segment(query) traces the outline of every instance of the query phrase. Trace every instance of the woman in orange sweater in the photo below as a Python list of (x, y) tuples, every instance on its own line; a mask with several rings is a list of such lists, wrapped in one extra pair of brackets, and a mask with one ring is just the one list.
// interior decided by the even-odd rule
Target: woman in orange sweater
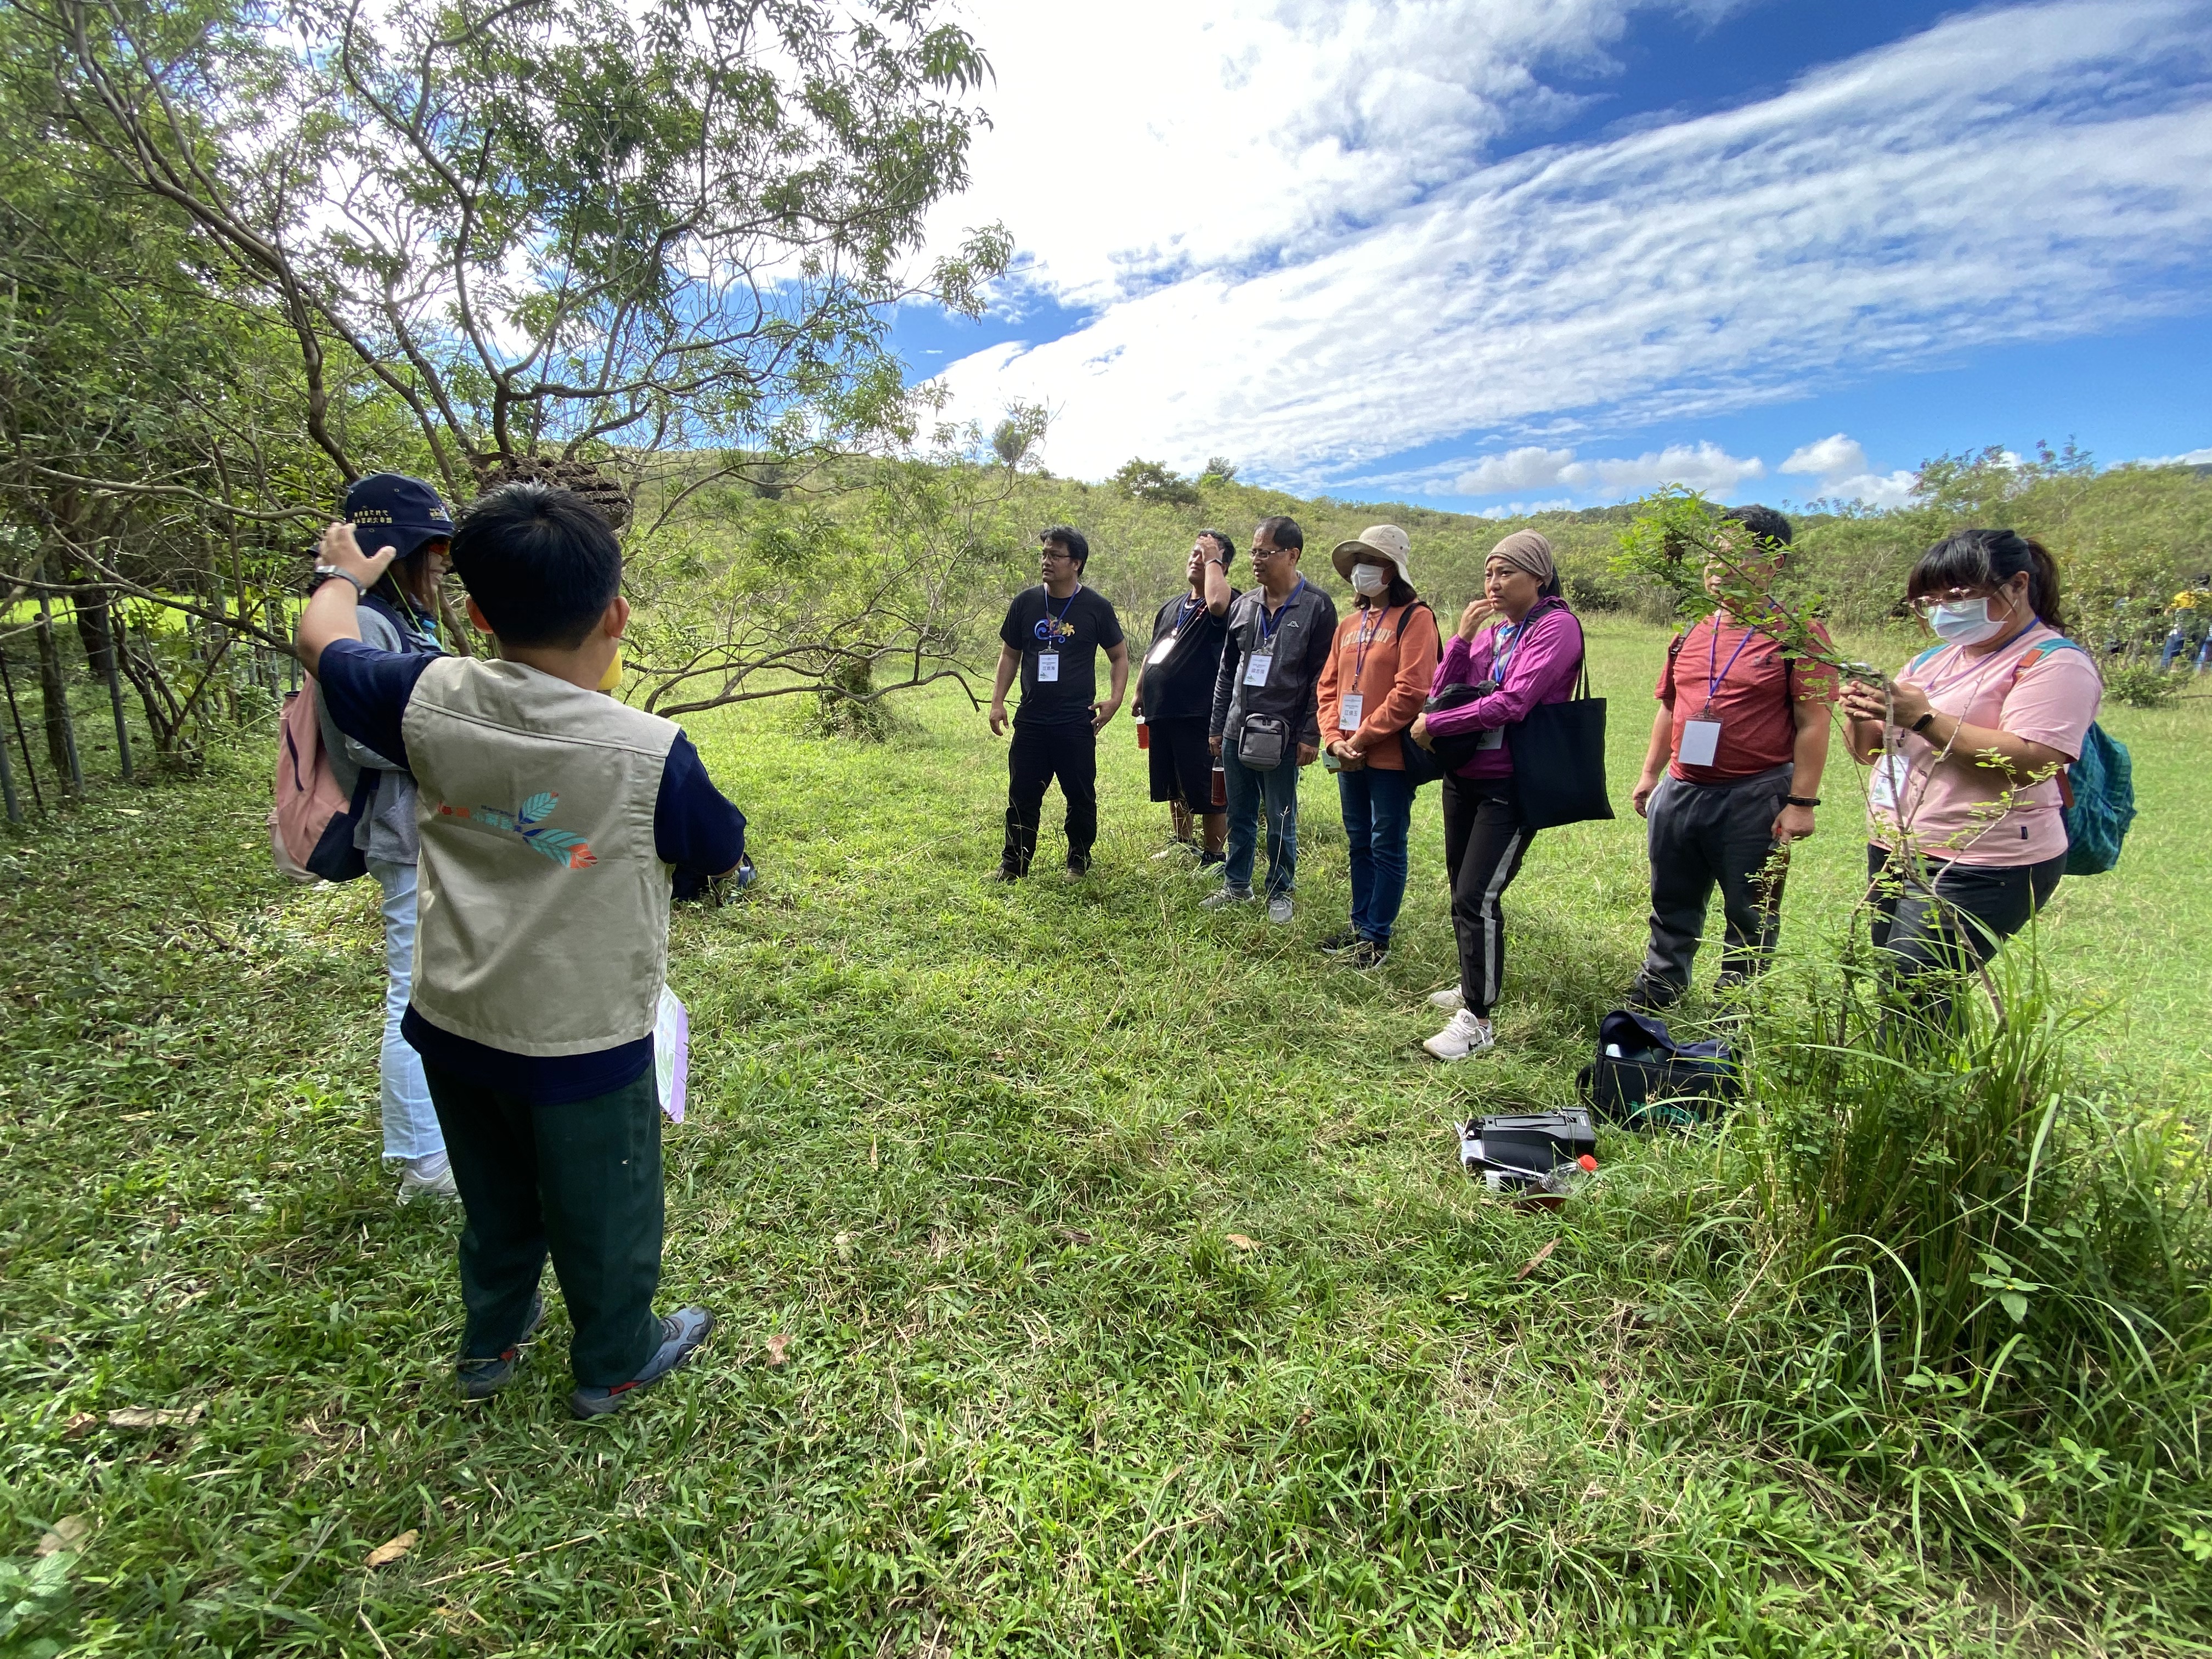
[(1404, 769), (1401, 735), (1424, 708), (1441, 651), (1441, 634), (1431, 609), (1418, 599), (1410, 581), (1409, 539), (1402, 528), (1387, 525), (1369, 527), (1360, 538), (1337, 544), (1332, 562), (1355, 589), (1356, 608), (1339, 626), (1329, 659), (1317, 684), (1319, 720), (1327, 764), (1337, 772), (1348, 845), (1352, 894), (1351, 927), (1319, 946), (1362, 969), (1378, 966), (1385, 958), (1407, 884), (1408, 835), (1414, 787)]

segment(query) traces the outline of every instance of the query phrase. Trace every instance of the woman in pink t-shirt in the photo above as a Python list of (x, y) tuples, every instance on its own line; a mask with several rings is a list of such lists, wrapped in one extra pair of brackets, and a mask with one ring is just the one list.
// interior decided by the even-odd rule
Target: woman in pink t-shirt
[[(1959, 531), (1921, 556), (1908, 580), (1908, 599), (1943, 642), (1907, 663), (1891, 687), (1886, 711), (1882, 690), (1853, 680), (1842, 693), (1854, 757), (1874, 766), (1869, 863), (1876, 915), (1873, 937), (1904, 976), (1978, 966), (2030, 920), (2056, 890), (2068, 853), (2059, 775), (2075, 760), (2101, 701), (2101, 678), (2089, 653), (2063, 636), (2057, 568), (2047, 549), (2011, 530)], [(1941, 1017), (1948, 1005), (1938, 995), (1929, 1008)]]

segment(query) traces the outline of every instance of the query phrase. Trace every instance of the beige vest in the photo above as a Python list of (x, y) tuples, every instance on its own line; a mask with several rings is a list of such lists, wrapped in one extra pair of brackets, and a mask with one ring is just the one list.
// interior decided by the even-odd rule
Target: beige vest
[(419, 786), (419, 900), (412, 1003), (439, 1029), (514, 1054), (547, 1057), (591, 1053), (635, 1041), (652, 1031), (665, 969), (672, 872), (655, 851), (654, 812), (667, 756), (679, 729), (672, 723), (516, 663), (447, 658), (430, 664), (419, 678), (402, 721), (410, 768)]

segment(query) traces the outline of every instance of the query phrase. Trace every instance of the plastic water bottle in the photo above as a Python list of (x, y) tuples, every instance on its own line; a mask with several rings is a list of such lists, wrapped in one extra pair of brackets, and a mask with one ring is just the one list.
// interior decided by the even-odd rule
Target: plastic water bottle
[(1137, 746), (1140, 750), (1148, 750), (1150, 746), (1149, 726), (1146, 716), (1139, 712), (1135, 717)]

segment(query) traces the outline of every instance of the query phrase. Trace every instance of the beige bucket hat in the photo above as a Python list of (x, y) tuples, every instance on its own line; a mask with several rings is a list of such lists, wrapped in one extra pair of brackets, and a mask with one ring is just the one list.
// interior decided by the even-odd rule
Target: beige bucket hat
[(1348, 580), (1356, 557), (1362, 553), (1380, 556), (1395, 567), (1400, 577), (1410, 584), (1409, 538), (1406, 532), (1395, 525), (1370, 526), (1358, 538), (1339, 543), (1332, 551), (1332, 562), (1340, 575)]

